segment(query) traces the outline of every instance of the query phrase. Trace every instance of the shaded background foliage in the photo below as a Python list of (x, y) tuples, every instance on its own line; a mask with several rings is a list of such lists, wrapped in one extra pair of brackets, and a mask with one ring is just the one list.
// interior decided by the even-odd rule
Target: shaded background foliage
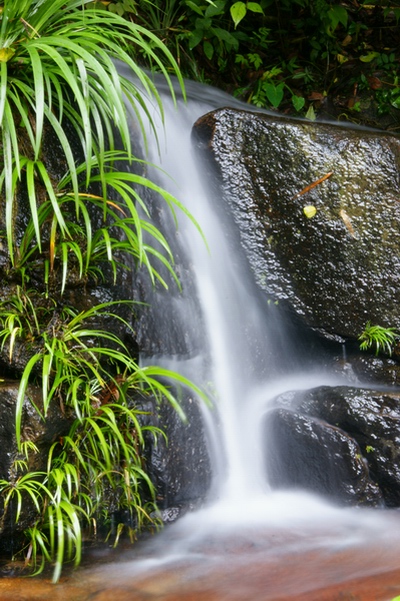
[(400, 102), (400, 87), (398, 78), (400, 41), (399, 34), (400, 2), (396, 0), (345, 0), (341, 2), (326, 0), (261, 0), (257, 2), (236, 2), (232, 0), (153, 0), (124, 0), (120, 2), (100, 2), (104, 9), (122, 14), (128, 19), (142, 24), (157, 35), (174, 54), (185, 77), (219, 87), (252, 104), (314, 119), (316, 116), (350, 121), (397, 131), (398, 127)]

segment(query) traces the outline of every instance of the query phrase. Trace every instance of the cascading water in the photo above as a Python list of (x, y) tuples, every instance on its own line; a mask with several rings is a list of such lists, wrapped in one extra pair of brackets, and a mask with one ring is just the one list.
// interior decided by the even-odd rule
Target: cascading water
[[(145, 361), (157, 362), (182, 373), (201, 386), (206, 382), (215, 407), (205, 413), (213, 462), (214, 481), (207, 506), (182, 518), (157, 537), (156, 544), (143, 554), (146, 559), (125, 563), (124, 574), (141, 573), (191, 559), (205, 579), (211, 566), (224, 566), (227, 539), (242, 537), (246, 548), (264, 549), (263, 561), (287, 551), (302, 554), (310, 550), (342, 549), (379, 539), (388, 552), (384, 560), (388, 566), (393, 556), (392, 544), (399, 532), (399, 525), (383, 512), (337, 508), (312, 495), (301, 492), (279, 492), (269, 490), (263, 456), (265, 450), (261, 434), (262, 421), (274, 398), (282, 392), (338, 382), (338, 376), (329, 373), (316, 364), (313, 369), (290, 350), (295, 346), (288, 333), (280, 323), (277, 308), (261, 299), (247, 268), (245, 260), (234, 246), (235, 231), (231, 230), (229, 214), (222, 217), (214, 193), (207, 188), (207, 178), (191, 145), (191, 127), (198, 117), (215, 108), (235, 104), (234, 100), (214, 90), (197, 85), (189, 88), (189, 103), (180, 102), (178, 110), (166, 95), (163, 99), (166, 125), (161, 124), (156, 108), (153, 116), (158, 130), (158, 146), (149, 138), (149, 160), (161, 166), (165, 174), (158, 171), (151, 176), (185, 205), (200, 225), (207, 241), (208, 248), (192, 223), (184, 216), (179, 217), (178, 233), (165, 232), (168, 238), (178, 237), (178, 254), (185, 252), (182, 270), (191, 273), (192, 281), (178, 294), (149, 291), (151, 311), (147, 314), (161, 340), (158, 346), (150, 343)], [(209, 599), (247, 599), (246, 593), (235, 594), (231, 591)], [(351, 573), (364, 577), (370, 568), (358, 564)], [(319, 585), (322, 576), (313, 575), (313, 586)], [(214, 549), (219, 536), (222, 541), (220, 550)], [(238, 559), (229, 558), (234, 570)]]
[[(208, 421), (214, 472), (213, 498), (225, 503), (242, 502), (244, 490), (252, 499), (268, 490), (260, 443), (260, 424), (262, 415), (268, 408), (268, 401), (281, 392), (331, 382), (333, 378), (317, 369), (305, 373), (298, 354), (291, 352), (293, 343), (280, 320), (278, 309), (261, 297), (252, 279), (246, 262), (235, 244), (235, 227), (209, 188), (191, 140), (191, 128), (196, 119), (210, 110), (235, 101), (223, 93), (196, 84), (188, 85), (189, 103), (180, 102), (178, 108), (168, 96), (162, 97), (166, 120), (163, 125), (156, 110), (153, 116), (158, 132), (158, 144), (151, 145), (151, 132), (149, 132), (149, 161), (162, 167), (163, 173), (157, 170), (150, 175), (176, 197), (191, 213), (202, 229), (206, 243), (186, 215), (179, 216), (179, 254), (185, 253), (185, 261), (194, 280), (189, 295), (185, 293), (186, 281), (182, 280), (183, 290), (178, 302), (170, 303), (171, 291), (147, 291), (151, 298), (145, 298), (153, 308), (144, 329), (170, 336), (165, 324), (173, 324), (173, 338), (166, 345), (171, 354), (162, 356), (163, 344), (155, 357), (144, 357), (145, 361), (156, 361), (184, 374), (201, 386), (208, 382), (214, 408)], [(193, 339), (185, 342), (190, 351), (180, 353), (175, 350), (182, 345), (179, 336), (189, 336)], [(166, 234), (169, 240), (175, 235), (173, 229)], [(179, 316), (180, 326), (175, 323)]]

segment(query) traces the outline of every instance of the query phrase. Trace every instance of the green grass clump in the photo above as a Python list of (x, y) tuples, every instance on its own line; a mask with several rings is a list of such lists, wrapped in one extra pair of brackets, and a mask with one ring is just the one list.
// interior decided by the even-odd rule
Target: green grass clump
[(377, 325), (372, 325), (371, 322), (367, 322), (364, 330), (361, 334), (358, 339), (360, 342), (360, 349), (365, 350), (374, 349), (377, 356), (380, 352), (388, 354), (390, 356), (392, 355), (394, 346), (400, 335), (394, 327), (387, 328)]

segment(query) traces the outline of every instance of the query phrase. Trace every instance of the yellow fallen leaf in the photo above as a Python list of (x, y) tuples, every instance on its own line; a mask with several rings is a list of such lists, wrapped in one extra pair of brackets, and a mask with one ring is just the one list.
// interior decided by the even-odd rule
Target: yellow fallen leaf
[(6, 47), (0, 49), (0, 62), (7, 62), (11, 59), (15, 52), (16, 51), (11, 48), (6, 48)]
[(359, 60), (365, 63), (368, 63), (373, 61), (379, 54), (378, 52), (372, 51), (365, 55), (361, 55), (359, 58)]
[(307, 218), (311, 218), (314, 217), (317, 212), (317, 210), (315, 206), (311, 205), (308, 205), (304, 207), (303, 210), (304, 213)]

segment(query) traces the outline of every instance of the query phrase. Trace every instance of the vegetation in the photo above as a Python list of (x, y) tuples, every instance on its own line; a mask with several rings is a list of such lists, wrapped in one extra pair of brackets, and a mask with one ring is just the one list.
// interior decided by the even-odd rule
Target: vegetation
[[(146, 204), (138, 190), (148, 189), (163, 199), (172, 212), (186, 209), (145, 176), (145, 164), (134, 155), (131, 144), (129, 110), (134, 112), (139, 123), (152, 119), (147, 109), (149, 96), (162, 113), (162, 104), (151, 79), (139, 65), (140, 61), (156, 65), (170, 83), (170, 71), (182, 82), (181, 73), (170, 51), (152, 32), (115, 12), (99, 10), (88, 0), (5, 0), (2, 4), (0, 30), (0, 90), (1, 156), (0, 191), (3, 201), (0, 216), (3, 244), (2, 280), (10, 292), (0, 305), (0, 349), (21, 381), (16, 406), (16, 454), (9, 471), (0, 482), (3, 511), (1, 525), (9, 518), (18, 522), (25, 507), (30, 505), (33, 517), (25, 532), (25, 560), (39, 573), (49, 561), (55, 565), (53, 580), (58, 581), (64, 560), (80, 561), (84, 529), (96, 533), (100, 525), (109, 525), (113, 512), (124, 509), (129, 516), (131, 536), (145, 524), (154, 525), (155, 492), (142, 460), (146, 438), (164, 435), (155, 427), (146, 425), (134, 399), (140, 396), (169, 401), (184, 419), (182, 408), (164, 381), (173, 379), (178, 387), (191, 387), (200, 398), (206, 398), (196, 386), (178, 374), (152, 366), (140, 368), (119, 332), (131, 330), (132, 307), (129, 299), (96, 303), (77, 308), (66, 293), (69, 287), (91, 289), (103, 281), (117, 283), (121, 270), (143, 266), (153, 283), (168, 286), (160, 268), (166, 269), (179, 287), (168, 242), (150, 220)], [(33, 406), (44, 421), (55, 403), (71, 424), (68, 432), (53, 444), (44, 463), (39, 449), (23, 430), (23, 411), (32, 381), (41, 385), (43, 402)], [(130, 67), (138, 84), (119, 75), (113, 59), (121, 60)], [(59, 148), (55, 162), (48, 147)], [(123, 524), (117, 527), (117, 539)]]
[(373, 325), (368, 321), (364, 330), (361, 334), (358, 339), (360, 342), (360, 349), (363, 350), (375, 349), (376, 356), (381, 352), (391, 356), (398, 339), (400, 335), (395, 328), (387, 328), (377, 325)]
[(396, 0), (362, 0), (357, 2), (348, 0), (260, 0), (256, 2), (236, 2), (232, 0), (145, 0), (139, 3), (135, 0), (97, 2), (103, 9), (125, 15), (127, 19), (141, 24), (153, 32), (172, 52), (185, 76), (223, 89), (256, 106), (275, 109), (313, 119), (317, 115), (354, 121), (396, 129), (398, 125), (398, 110), (400, 106), (400, 87), (398, 75), (400, 2)]

